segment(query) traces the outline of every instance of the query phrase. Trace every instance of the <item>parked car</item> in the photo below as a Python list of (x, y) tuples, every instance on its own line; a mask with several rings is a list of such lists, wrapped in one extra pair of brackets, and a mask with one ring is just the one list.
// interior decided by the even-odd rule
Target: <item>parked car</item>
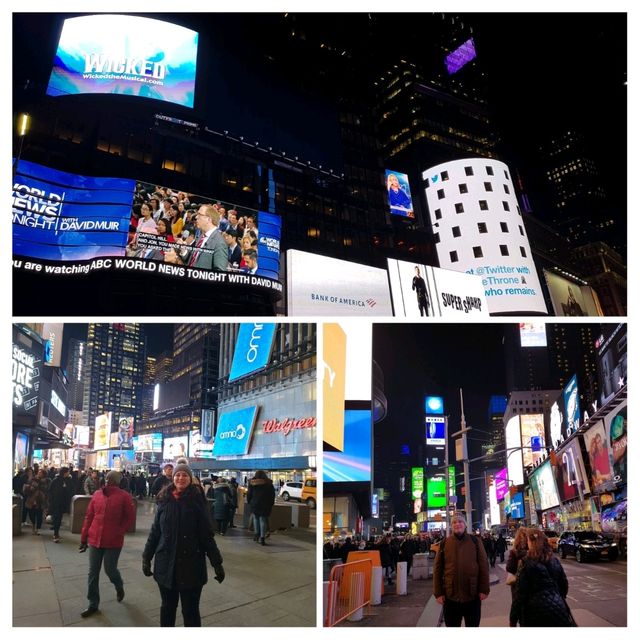
[(316, 485), (316, 478), (308, 478), (304, 481), (304, 485), (302, 489), (301, 500), (307, 504), (311, 509), (315, 509), (317, 500), (316, 499), (317, 486)]
[(570, 555), (575, 555), (577, 562), (583, 562), (588, 559), (594, 559), (605, 558), (612, 561), (618, 559), (619, 552), (617, 544), (608, 536), (600, 532), (592, 531), (577, 531), (569, 532), (565, 531), (561, 535), (558, 542), (559, 553), (563, 559)]
[(552, 549), (556, 552), (558, 551), (559, 535), (555, 530), (546, 529), (542, 531), (545, 534)]
[(302, 497), (303, 482), (297, 482), (293, 481), (284, 483), (280, 490), (278, 495), (285, 501), (293, 499), (301, 501)]

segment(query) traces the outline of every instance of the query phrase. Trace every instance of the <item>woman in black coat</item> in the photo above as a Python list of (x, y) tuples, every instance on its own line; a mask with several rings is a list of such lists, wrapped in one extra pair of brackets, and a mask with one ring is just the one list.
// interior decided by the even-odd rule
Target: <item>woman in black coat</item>
[[(217, 581), (221, 583), (226, 576), (222, 564), (223, 560), (214, 539), (213, 527), (205, 500), (200, 489), (192, 483), (193, 476), (188, 464), (177, 464), (173, 472), (173, 481), (160, 492), (156, 514), (143, 553), (143, 573), (147, 576), (153, 575), (159, 587), (162, 600), (160, 622), (163, 627), (175, 627), (177, 604), (181, 601), (185, 627), (201, 626), (199, 603), (202, 589), (208, 578), (205, 556), (207, 556), (215, 571)], [(156, 556), (152, 574), (150, 561)]]
[(247, 496), (247, 500), (254, 518), (254, 541), (260, 540), (261, 545), (265, 545), (265, 539), (268, 529), (268, 519), (271, 513), (273, 505), (275, 501), (275, 490), (273, 484), (264, 471), (260, 470), (255, 473), (254, 478), (250, 481)]
[(510, 626), (516, 626), (519, 621), (521, 627), (560, 627), (575, 626), (570, 610), (565, 600), (568, 592), (568, 581), (560, 562), (554, 555), (546, 537), (542, 531), (532, 528), (527, 531), (528, 551), (518, 572), (510, 615)]

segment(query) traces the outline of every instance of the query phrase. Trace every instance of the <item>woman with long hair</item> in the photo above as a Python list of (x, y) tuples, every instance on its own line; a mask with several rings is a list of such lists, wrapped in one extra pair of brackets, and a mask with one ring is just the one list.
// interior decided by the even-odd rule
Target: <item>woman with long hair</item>
[[(225, 579), (223, 560), (215, 541), (213, 527), (206, 501), (200, 488), (193, 483), (193, 474), (189, 466), (184, 464), (177, 464), (173, 470), (173, 480), (159, 493), (157, 511), (143, 553), (142, 569), (145, 576), (153, 576), (158, 585), (162, 601), (160, 616), (161, 627), (175, 627), (178, 600), (181, 600), (184, 627), (201, 627), (199, 605), (202, 589), (208, 580), (205, 557), (208, 558), (215, 571), (215, 579), (220, 583)], [(150, 563), (155, 556), (153, 572)]]
[(568, 581), (560, 561), (555, 556), (544, 533), (536, 528), (529, 528), (527, 532), (527, 552), (518, 571), (510, 614), (510, 626), (515, 626), (519, 623), (522, 627), (561, 627), (576, 626), (565, 599), (568, 592)]
[(275, 490), (272, 482), (268, 477), (265, 471), (259, 469), (250, 481), (247, 496), (247, 500), (250, 506), (254, 521), (254, 541), (259, 541), (264, 546), (268, 530), (268, 521), (275, 499)]

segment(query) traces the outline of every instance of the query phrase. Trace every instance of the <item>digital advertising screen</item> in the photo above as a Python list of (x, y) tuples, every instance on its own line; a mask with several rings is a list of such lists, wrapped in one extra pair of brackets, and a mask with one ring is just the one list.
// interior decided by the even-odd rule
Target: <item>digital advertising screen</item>
[(31, 349), (22, 341), (23, 333), (13, 326), (12, 361), (12, 392), (13, 412), (34, 415), (37, 410), (41, 375), (43, 364), (43, 348)]
[(501, 501), (508, 492), (509, 494), (509, 484), (507, 474), (507, 468), (504, 468), (496, 473), (494, 477), (494, 481), (496, 492), (496, 497), (497, 501)]
[(525, 323), (519, 323), (520, 339), (521, 347), (525, 348), (536, 347), (547, 347), (546, 324), (543, 322), (527, 322)]
[(428, 415), (443, 415), (444, 411), (444, 402), (442, 397), (438, 396), (425, 396), (425, 413)]
[(550, 508), (558, 506), (559, 499), (550, 462), (548, 459), (530, 476), (530, 482), (533, 489), (534, 501), (538, 510), (544, 511)]
[(116, 94), (156, 99), (193, 108), (198, 44), (198, 33), (184, 27), (158, 20), (136, 16), (102, 14), (70, 18), (64, 21), (47, 90), (49, 96), (59, 96), (81, 94)]
[(496, 525), (500, 525), (500, 508), (498, 502), (496, 491), (496, 487), (495, 483), (489, 487), (489, 503), (490, 507), (489, 511), (490, 517), (490, 526)]
[(215, 437), (213, 452), (214, 457), (226, 455), (244, 455), (248, 452), (252, 434), (258, 409), (256, 405), (220, 414)]
[(603, 532), (610, 533), (627, 533), (627, 498), (619, 502), (603, 507), (601, 514), (601, 525)]
[(510, 518), (515, 519), (521, 519), (525, 517), (524, 497), (522, 492), (518, 492), (513, 496), (510, 497), (509, 508), (509, 512)]
[(162, 433), (145, 433), (138, 436), (134, 436), (132, 440), (134, 451), (139, 452), (146, 452), (161, 453), (163, 450), (162, 444), (163, 438)]
[(446, 56), (445, 61), (446, 68), (449, 75), (452, 75), (456, 73), (465, 65), (476, 57), (476, 52), (473, 38), (470, 38), (462, 44), (451, 53)]
[(15, 440), (14, 457), (14, 465), (18, 468), (22, 469), (27, 466), (28, 458), (28, 445), (29, 441), (27, 435), (22, 433), (18, 433)]
[(391, 214), (398, 215), (403, 217), (414, 218), (415, 216), (413, 208), (411, 192), (409, 182), (408, 175), (400, 172), (391, 171), (387, 169), (385, 172), (385, 177), (388, 193), (388, 201)]
[(429, 509), (434, 508), (443, 507), (447, 505), (446, 482), (446, 478), (443, 476), (435, 476), (427, 478), (427, 505)]
[(110, 450), (108, 453), (108, 464), (109, 468), (119, 471), (123, 471), (135, 461), (135, 455), (133, 450)]
[(554, 473), (556, 483), (561, 503), (590, 493), (586, 472), (578, 439), (574, 438), (568, 444), (557, 451), (555, 455), (555, 465), (552, 457), (552, 469)]
[(517, 415), (510, 418), (505, 429), (505, 441), (507, 457), (508, 478), (511, 484), (519, 485), (524, 484), (523, 459), (522, 445), (520, 427), (520, 416)]
[[(241, 285), (281, 293), (282, 287), (279, 281), (281, 220), (277, 215), (236, 206), (211, 197), (192, 194), (176, 189), (122, 178), (92, 177), (71, 174), (21, 160), (13, 181), (12, 216), (13, 246), (13, 269), (23, 271), (35, 271), (54, 276), (83, 276), (95, 271), (143, 272), (161, 278), (166, 277), (232, 286)], [(217, 231), (205, 230), (197, 215), (201, 205), (206, 205), (207, 218), (220, 222)], [(238, 222), (231, 228), (231, 218)]]
[(322, 379), (323, 393), (323, 400), (322, 404), (324, 420), (323, 431), (323, 450), (343, 451), (344, 445), (344, 416), (346, 385), (347, 333), (338, 323), (323, 323), (323, 330), (322, 357), (323, 363), (319, 373)]
[(600, 421), (583, 434), (583, 437), (591, 471), (591, 488), (594, 493), (599, 493), (613, 490), (615, 486), (611, 461), (609, 444), (605, 429), (604, 423)]
[(75, 445), (81, 447), (90, 447), (90, 434), (91, 430), (89, 426), (79, 425), (73, 425), (74, 431), (74, 435), (73, 437)]
[(555, 315), (565, 317), (588, 316), (603, 316), (597, 296), (593, 289), (589, 286), (577, 284), (554, 273), (544, 270), (544, 276), (547, 284)]
[(132, 441), (134, 430), (134, 418), (131, 416), (121, 416), (118, 422), (117, 442), (117, 446), (123, 448), (132, 448), (133, 444)]
[(235, 346), (229, 377), (229, 382), (236, 380), (266, 367), (270, 363), (272, 349), (277, 327), (276, 323), (241, 323)]
[(627, 404), (626, 400), (608, 414), (604, 419), (608, 443), (611, 451), (612, 461), (613, 481), (617, 484), (627, 482)]
[(557, 446), (558, 442), (562, 440), (566, 434), (566, 425), (562, 427), (565, 422), (562, 408), (564, 405), (562, 394), (554, 401), (551, 407), (549, 416), (550, 430), (550, 438), (552, 446)]
[(538, 461), (542, 459), (545, 453), (544, 422), (544, 416), (541, 414), (524, 414), (520, 416), (521, 440), (523, 449), (522, 454), (523, 465), (526, 467), (533, 465)]
[(389, 316), (393, 315), (387, 274), (386, 270), (360, 264), (296, 250), (287, 250), (287, 305), (288, 315), (297, 316)]
[(204, 438), (200, 430), (194, 430), (189, 433), (189, 450), (191, 458), (202, 459), (209, 459), (213, 458), (213, 452), (214, 442), (212, 437)]
[(576, 430), (580, 427), (580, 400), (578, 390), (577, 378), (575, 374), (563, 389), (563, 395), (565, 410), (565, 416), (567, 429)]
[(357, 482), (364, 481), (369, 482), (371, 478), (372, 439), (371, 434), (371, 411), (367, 410), (347, 409), (345, 413), (344, 424), (344, 447), (343, 452), (323, 451), (323, 482), (329, 483), (334, 482)]
[(107, 412), (97, 416), (95, 420), (94, 439), (94, 443), (93, 448), (96, 450), (108, 449), (110, 445), (110, 441), (112, 422), (112, 412)]
[(596, 342), (598, 375), (600, 385), (600, 406), (604, 405), (626, 382), (627, 378), (627, 323), (621, 323), (617, 325), (603, 325), (603, 332)]
[(411, 470), (411, 494), (413, 499), (420, 499), (424, 491), (424, 467), (413, 467)]
[(432, 416), (425, 416), (425, 422), (426, 436), (425, 440), (427, 445), (432, 446), (444, 446), (446, 441), (446, 422), (444, 417)]
[(391, 292), (395, 316), (416, 318), (423, 317), (474, 318), (489, 316), (484, 287), (479, 276), (388, 258), (387, 263)]
[(163, 443), (163, 447), (162, 456), (164, 460), (170, 460), (172, 461), (182, 457), (188, 457), (188, 435), (183, 436), (165, 437)]

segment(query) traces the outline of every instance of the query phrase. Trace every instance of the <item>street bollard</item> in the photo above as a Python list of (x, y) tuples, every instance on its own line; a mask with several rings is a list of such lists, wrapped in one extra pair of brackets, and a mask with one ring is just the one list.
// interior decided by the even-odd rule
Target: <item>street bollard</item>
[(429, 561), (427, 553), (420, 553), (413, 556), (412, 575), (413, 580), (428, 579), (429, 575)]
[(374, 566), (372, 569), (371, 590), (371, 597), (370, 595), (372, 605), (381, 605), (381, 600), (383, 585), (383, 571), (382, 567), (378, 566)]
[(352, 610), (356, 608), (352, 614), (347, 618), (351, 622), (357, 622), (362, 620), (364, 607), (362, 606), (365, 600), (364, 595), (365, 574), (361, 572), (355, 572), (350, 577), (350, 609)]
[(407, 561), (397, 562), (396, 575), (396, 595), (407, 595)]

